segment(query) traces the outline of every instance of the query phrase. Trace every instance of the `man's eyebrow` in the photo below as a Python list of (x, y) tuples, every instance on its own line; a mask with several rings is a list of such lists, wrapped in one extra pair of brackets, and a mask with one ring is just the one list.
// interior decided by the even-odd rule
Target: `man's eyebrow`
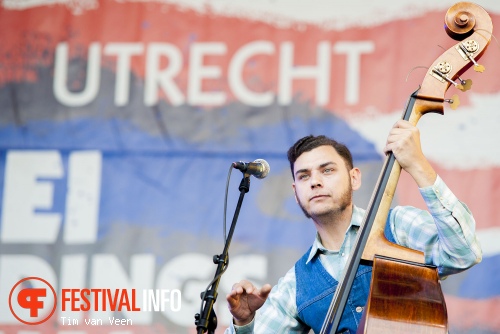
[(306, 168), (298, 170), (295, 172), (295, 175), (297, 175), (301, 173), (305, 173), (309, 171), (309, 169), (304, 169)]
[[(337, 165), (337, 163), (332, 161), (328, 161), (328, 162), (323, 163), (319, 165), (319, 168), (323, 168), (330, 165)], [(305, 173), (309, 171), (309, 169), (305, 168), (304, 169), (300, 169), (295, 172), (295, 175), (297, 175), (301, 173)]]
[(320, 165), (320, 168), (323, 168), (329, 165), (335, 165), (336, 167), (337, 163), (336, 162), (330, 161), (328, 162), (326, 162)]

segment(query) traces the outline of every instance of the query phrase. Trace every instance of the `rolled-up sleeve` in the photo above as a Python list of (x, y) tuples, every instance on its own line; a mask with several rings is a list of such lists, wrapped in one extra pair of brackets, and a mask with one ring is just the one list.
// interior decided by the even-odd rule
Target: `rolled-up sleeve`
[(225, 334), (231, 334), (235, 333), (242, 334), (251, 334), (253, 333), (254, 325), (254, 320), (256, 319), (253, 319), (250, 323), (244, 326), (239, 326), (232, 324), (225, 330)]
[(460, 202), (439, 176), (432, 186), (419, 189), (429, 211), (406, 206), (402, 207), (397, 207), (392, 211), (390, 219), (392, 231), (398, 243), (403, 246), (419, 250), (424, 252), (426, 263), (437, 266), (441, 277), (460, 272), (480, 262), (482, 258), (481, 248), (475, 233), (475, 221), (470, 211), (464, 203)]

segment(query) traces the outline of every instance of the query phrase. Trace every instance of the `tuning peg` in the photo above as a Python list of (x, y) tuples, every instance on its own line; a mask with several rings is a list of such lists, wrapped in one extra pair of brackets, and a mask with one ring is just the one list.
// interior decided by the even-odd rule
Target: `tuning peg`
[(460, 84), (450, 79), (446, 74), (439, 70), (439, 68), (436, 68), (432, 69), (432, 72), (444, 80), (445, 80), (452, 84), (458, 89), (462, 91), (465, 91), (465, 88), (463, 84), (464, 83), (461, 79), (460, 82), (461, 82)]
[(482, 65), (475, 63), (474, 66), (474, 71), (481, 73), (483, 73), (485, 71), (485, 67)]
[[(474, 71), (482, 73), (485, 71), (485, 67), (484, 66), (477, 63), (472, 54), (473, 53), (470, 53), (466, 46), (463, 45), (463, 43), (459, 43), (459, 47), (465, 55), (474, 65)], [(474, 47), (470, 50), (475, 50), (475, 46), (469, 46), (469, 48)]]
[(472, 81), (473, 80), (469, 79), (464, 80), (459, 77), (458, 78), (463, 88), (463, 89), (458, 88), (464, 92), (470, 90), (472, 85)]
[(452, 99), (447, 99), (443, 101), (450, 103), (450, 106), (452, 110), (456, 110), (460, 104), (459, 98), (457, 94), (456, 94), (452, 96)]

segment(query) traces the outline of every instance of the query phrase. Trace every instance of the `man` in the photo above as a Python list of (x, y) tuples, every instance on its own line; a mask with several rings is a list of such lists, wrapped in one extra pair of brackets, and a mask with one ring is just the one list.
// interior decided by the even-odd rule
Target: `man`
[[(365, 211), (352, 204), (352, 192), (361, 187), (361, 171), (353, 165), (351, 153), (345, 146), (324, 136), (309, 136), (301, 139), (289, 149), (288, 156), (294, 181), (292, 185), (297, 202), (307, 217), (311, 218), (317, 230), (316, 238), (311, 248), (287, 273), (272, 290), (268, 283), (259, 289), (247, 281), (238, 282), (227, 296), (229, 309), (233, 316), (233, 324), (225, 333), (308, 333), (311, 328), (317, 333), (321, 327), (328, 308), (318, 302), (313, 287), (323, 284), (324, 279), (337, 282), (350, 252)], [(414, 178), (429, 211), (424, 211), (416, 208), (399, 206), (392, 209), (387, 222), (391, 239), (398, 244), (424, 252), (426, 263), (437, 266), (439, 275), (443, 277), (466, 269), (481, 261), (482, 253), (475, 235), (475, 222), (467, 207), (458, 200), (439, 177), (422, 153), (418, 129), (405, 120), (397, 122), (391, 130), (384, 149), (386, 153), (392, 150), (400, 166)], [(357, 288), (353, 288), (349, 297), (361, 302), (354, 312), (345, 312), (338, 329), (338, 333), (355, 333), (366, 302), (371, 274), (371, 270)]]

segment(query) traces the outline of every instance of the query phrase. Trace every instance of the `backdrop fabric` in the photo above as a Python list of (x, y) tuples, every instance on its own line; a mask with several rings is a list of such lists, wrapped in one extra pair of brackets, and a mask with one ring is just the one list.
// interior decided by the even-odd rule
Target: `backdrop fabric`
[[(252, 177), (231, 243), (229, 270), (223, 275), (215, 308), (221, 333), (231, 320), (224, 297), (234, 283), (244, 278), (259, 284), (275, 283), (312, 244), (315, 229), (296, 205), (286, 151), (297, 139), (310, 134), (326, 134), (348, 145), (363, 175), (363, 187), (355, 193), (355, 204), (366, 207), (383, 162), (382, 149), (391, 126), (400, 117), (409, 95), (419, 86), (433, 61), (456, 43), (443, 30), (444, 14), (452, 2), (364, 1), (254, 1), (80, 0), (3, 0), (0, 13), (0, 334), (27, 333), (195, 333), (194, 314), (200, 310), (200, 295), (216, 273), (211, 256), (222, 253), (225, 185), (233, 161), (268, 160), (272, 172), (262, 181)], [(447, 278), (442, 284), (447, 302), (451, 333), (500, 333), (500, 211), (495, 211), (500, 200), (500, 44), (494, 39), (479, 63), (486, 67), (484, 74), (469, 70), (462, 79), (473, 79), (472, 90), (462, 93), (452, 86), (446, 95), (459, 94), (460, 106), (456, 111), (445, 105), (444, 115), (426, 114), (419, 123), (424, 152), (445, 182), (474, 213), (484, 260), (468, 271)], [(60, 295), (64, 288), (137, 289), (140, 306), (147, 290), (169, 290), (170, 298), (165, 309), (152, 312), (71, 311), (58, 305), (53, 316), (41, 325), (27, 326), (18, 321), (9, 307), (9, 292), (20, 279), (33, 276), (45, 278)], [(394, 203), (426, 208), (412, 179), (403, 172)], [(242, 173), (232, 169), (228, 188), (227, 231), (233, 217)], [(495, 26), (500, 27), (500, 7), (495, 0), (484, 0), (479, 3), (489, 12)], [(132, 326), (109, 325), (109, 317), (131, 320)], [(103, 325), (89, 326), (84, 319), (102, 319)], [(181, 294), (180, 305), (175, 305), (174, 289)]]

